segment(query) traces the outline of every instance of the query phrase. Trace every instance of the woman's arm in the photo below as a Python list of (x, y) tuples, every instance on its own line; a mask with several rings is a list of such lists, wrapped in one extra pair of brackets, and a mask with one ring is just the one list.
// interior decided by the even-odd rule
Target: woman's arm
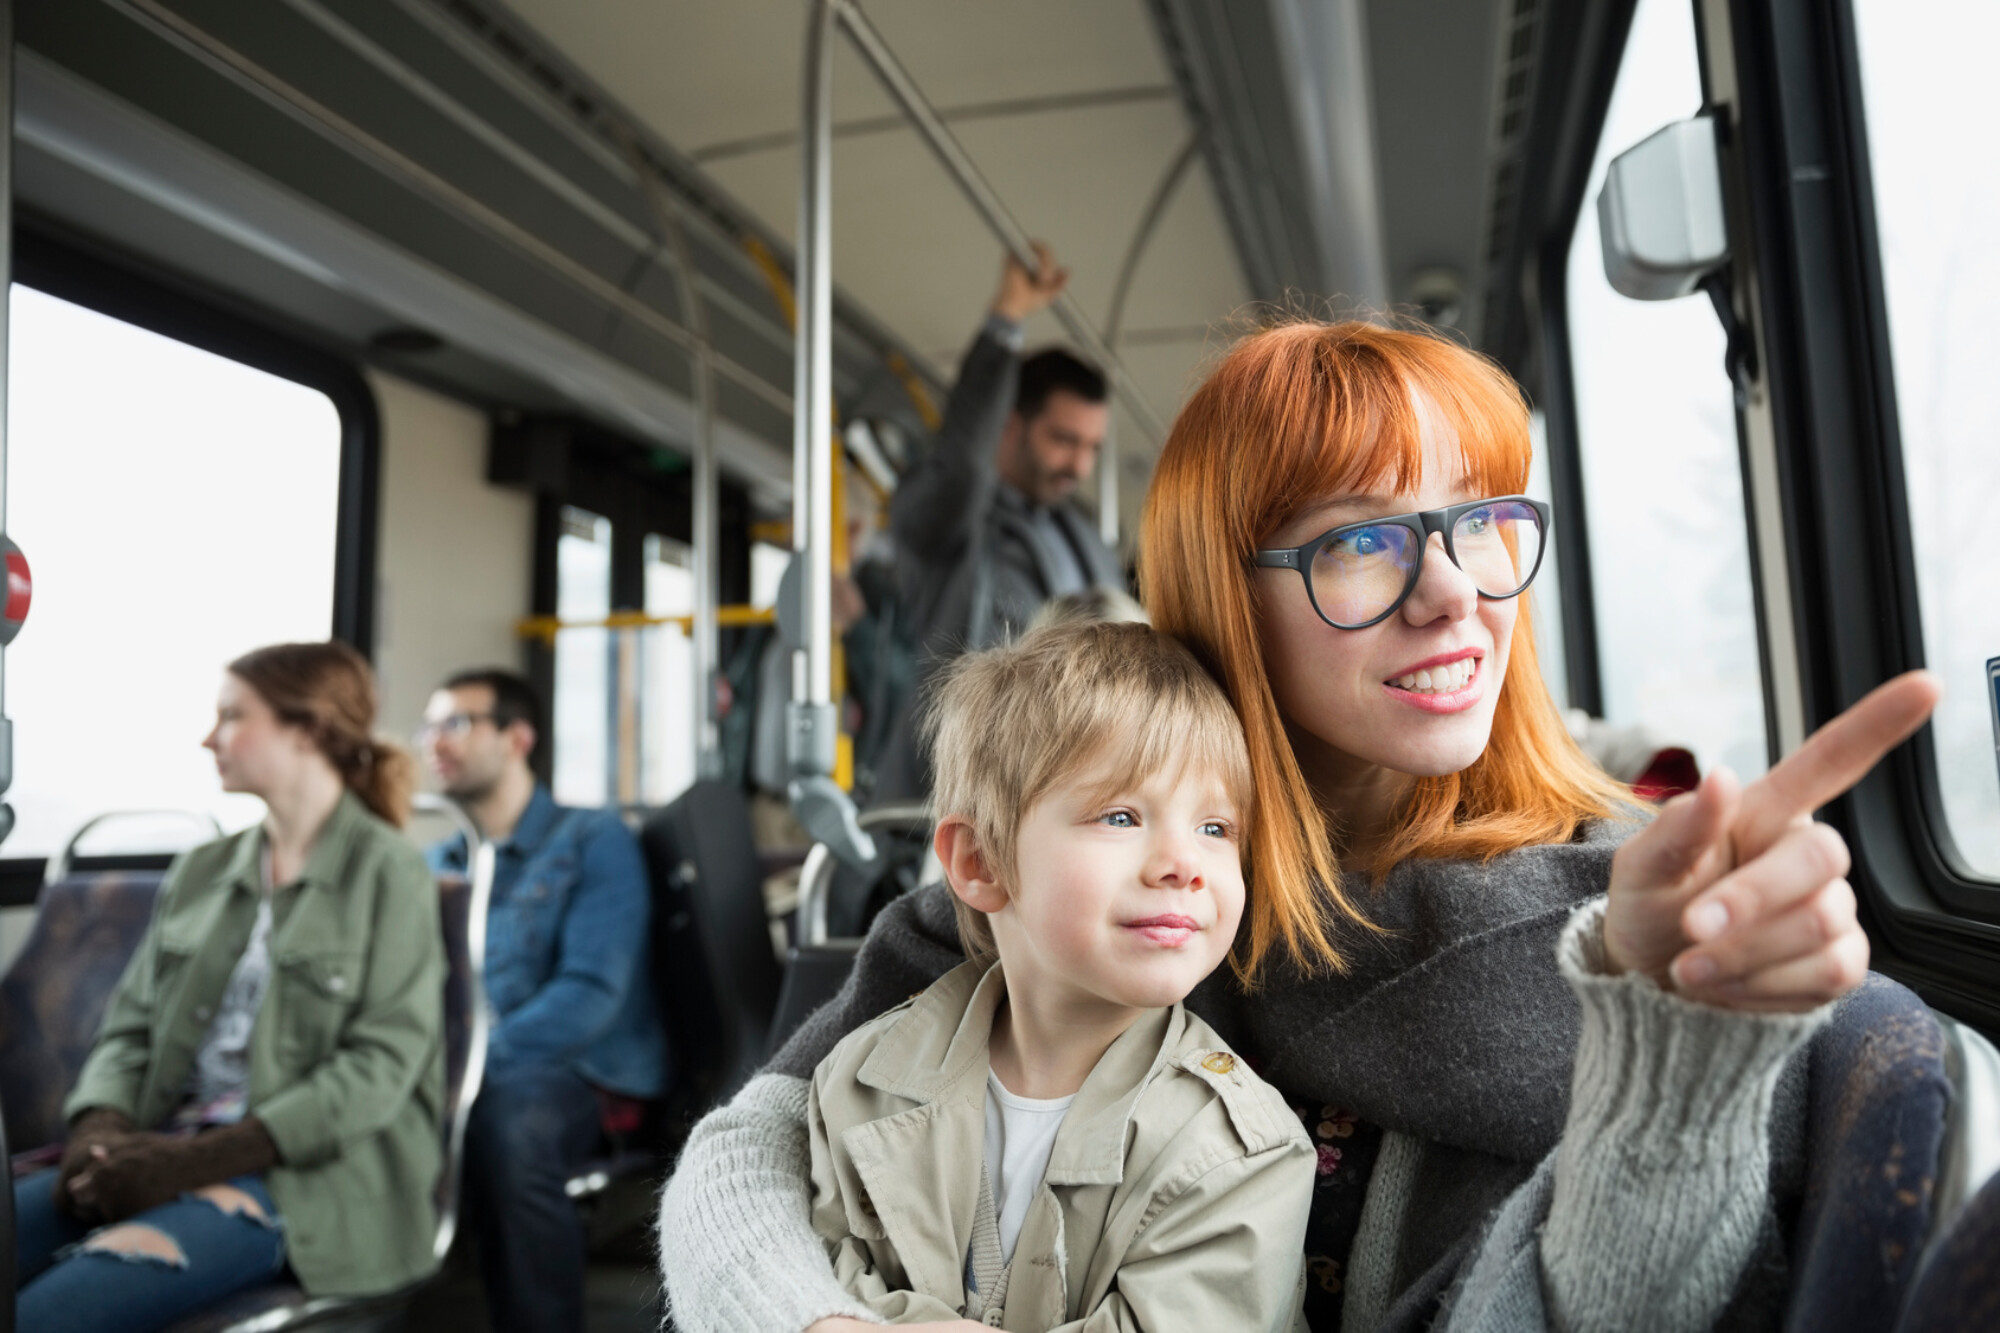
[(405, 1106), (442, 1047), (444, 958), (436, 886), (419, 854), (398, 844), (395, 853), (384, 858), (372, 885), (354, 884), (349, 891), (374, 890), (375, 911), (360, 997), (341, 1030), (337, 1048), (304, 1076), (251, 1108), (287, 1166), (303, 1169), (337, 1157), (346, 1145), (380, 1132)]
[(771, 1063), (728, 1104), (705, 1117), (695, 1128), (662, 1197), (659, 1224), (662, 1274), (676, 1328), (693, 1333), (796, 1333), (829, 1316), (876, 1324), (880, 1322), (837, 1282), (824, 1244), (810, 1226), (811, 1172), (807, 1116), (808, 1080), (814, 1067), (845, 1034), (928, 985), (962, 960), (947, 891), (936, 885), (896, 901), (878, 917), (842, 990), (792, 1037)]
[(1569, 1116), (1557, 1151), (1501, 1210), (1451, 1296), (1442, 1328), (1454, 1333), (1496, 1333), (1526, 1328), (1692, 1331), (1710, 1328), (1730, 1299), (1754, 1250), (1768, 1209), (1768, 1146), (1772, 1097), (1783, 1063), (1826, 1018), (1826, 1008), (1805, 1014), (1741, 1014), (1683, 1000), (1641, 976), (1608, 974), (1603, 945), (1603, 901), (1580, 908), (1558, 945), (1558, 961), (1584, 1011)]

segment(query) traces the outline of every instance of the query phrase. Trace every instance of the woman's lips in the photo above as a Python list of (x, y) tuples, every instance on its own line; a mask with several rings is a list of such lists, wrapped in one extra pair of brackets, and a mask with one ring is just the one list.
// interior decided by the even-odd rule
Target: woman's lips
[(1472, 674), (1463, 685), (1451, 690), (1414, 690), (1404, 688), (1395, 681), (1385, 681), (1382, 686), (1392, 697), (1421, 711), (1436, 714), (1451, 714), (1469, 709), (1479, 703), (1484, 693), (1483, 658), (1469, 658)]
[(1193, 918), (1171, 914), (1152, 917), (1125, 923), (1125, 928), (1162, 947), (1178, 948), (1191, 940), (1201, 927)]

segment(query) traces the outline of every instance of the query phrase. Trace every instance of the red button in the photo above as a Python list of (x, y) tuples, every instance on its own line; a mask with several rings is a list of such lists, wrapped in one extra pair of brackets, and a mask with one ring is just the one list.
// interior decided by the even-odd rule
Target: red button
[(32, 579), (26, 556), (17, 549), (8, 549), (5, 554), (7, 581), (7, 592), (4, 610), (0, 612), (0, 618), (17, 625), (24, 622), (29, 610), (32, 596)]

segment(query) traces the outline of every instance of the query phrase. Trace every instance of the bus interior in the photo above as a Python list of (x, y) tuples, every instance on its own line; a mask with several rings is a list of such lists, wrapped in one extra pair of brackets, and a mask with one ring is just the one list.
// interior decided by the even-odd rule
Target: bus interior
[[(0, 968), (59, 967), (92, 918), (54, 923), (57, 887), (158, 875), (176, 849), (259, 818), (252, 798), (223, 795), (201, 749), (219, 667), (258, 643), (338, 637), (374, 664), (385, 733), (409, 737), (441, 678), (486, 662), (523, 670), (552, 705), (537, 770), (561, 803), (619, 809), (646, 840), (656, 907), (656, 974), (689, 1086), (570, 1189), (593, 1222), (592, 1329), (660, 1326), (648, 1220), (674, 1138), (843, 977), (870, 908), (921, 873), (922, 810), (872, 800), (829, 624), (829, 580), (879, 540), (898, 473), (930, 437), (1006, 255), (1045, 241), (1074, 276), (1027, 341), (1069, 344), (1110, 372), (1113, 427), (1083, 507), (1129, 563), (1153, 464), (1182, 400), (1236, 335), (1275, 315), (1371, 312), (1420, 321), (1498, 361), (1533, 407), (1537, 495), (1558, 515), (1537, 598), (1542, 670), (1572, 713), (1753, 778), (1875, 684), (1916, 665), (1940, 673), (1946, 698), (1929, 725), (1820, 816), (1844, 834), (1876, 968), (1970, 1031), (2000, 1036), (2000, 405), (1990, 388), (2000, 279), (2000, 176), (1963, 148), (2000, 129), (1982, 63), (2000, 40), (2000, 11), (1959, 0), (1089, 0), (0, 0), (11, 56), (0, 185), (7, 414), (0, 505), (8, 551)], [(750, 822), (730, 715), (772, 633), (796, 654), (794, 819)], [(411, 1327), (482, 1328), (475, 1283), (461, 1262), (399, 1314)], [(1955, 1148), (1974, 1187), (2000, 1162), (1993, 1086)], [(241, 1327), (319, 1326), (341, 1313), (298, 1306)], [(0, 1029), (0, 1067), (24, 1039)]]

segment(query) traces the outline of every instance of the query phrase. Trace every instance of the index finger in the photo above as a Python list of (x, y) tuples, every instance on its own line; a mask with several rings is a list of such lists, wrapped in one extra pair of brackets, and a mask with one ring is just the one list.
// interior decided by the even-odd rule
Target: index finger
[(1879, 759), (1922, 725), (1942, 695), (1940, 682), (1932, 672), (1917, 670), (1904, 673), (1879, 686), (1812, 734), (1802, 746), (1744, 792), (1736, 828), (1736, 851), (1739, 862), (1760, 855), (1794, 822), (1850, 789), (1870, 771)]

